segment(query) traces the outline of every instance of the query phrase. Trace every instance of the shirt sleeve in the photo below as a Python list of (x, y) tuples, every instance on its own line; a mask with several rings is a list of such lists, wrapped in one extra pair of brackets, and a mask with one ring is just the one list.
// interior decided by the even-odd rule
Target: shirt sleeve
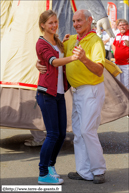
[(94, 45), (92, 48), (92, 53), (91, 51), (92, 55), (91, 57), (93, 62), (102, 64), (104, 67), (105, 63), (105, 48), (103, 42), (100, 40), (98, 40)]
[(55, 54), (50, 50), (50, 47), (45, 44), (41, 44), (40, 42), (40, 44), (36, 46), (36, 50), (39, 56), (40, 55), (41, 55), (43, 59), (44, 60), (48, 62), (46, 63), (50, 63), (48, 64), (52, 65), (52, 61), (57, 58), (53, 55)]
[(64, 57), (66, 57), (67, 50), (68, 40), (63, 43), (64, 47)]

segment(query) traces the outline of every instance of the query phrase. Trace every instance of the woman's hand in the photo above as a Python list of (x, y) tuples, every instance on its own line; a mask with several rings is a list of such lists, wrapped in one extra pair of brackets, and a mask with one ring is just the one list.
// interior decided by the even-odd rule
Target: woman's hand
[(45, 74), (47, 70), (47, 67), (40, 64), (40, 60), (37, 60), (36, 64), (36, 68), (40, 71), (41, 74)]
[(61, 42), (63, 43), (68, 40), (69, 40), (70, 34), (66, 34), (64, 37), (63, 41)]

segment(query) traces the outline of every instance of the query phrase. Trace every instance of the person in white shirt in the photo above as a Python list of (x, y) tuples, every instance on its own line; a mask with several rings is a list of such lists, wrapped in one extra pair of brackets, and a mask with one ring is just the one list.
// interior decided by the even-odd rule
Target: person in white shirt
[[(112, 23), (112, 30), (116, 38), (116, 36), (119, 32), (120, 33), (119, 29), (118, 29), (116, 21), (114, 20)], [(114, 55), (112, 49), (112, 45), (115, 38), (112, 37), (110, 39), (111, 52), (112, 54), (111, 53), (111, 58), (114, 58)]]
[(97, 33), (97, 34), (102, 40), (104, 44), (106, 53), (106, 57), (104, 58), (108, 58), (106, 59), (110, 60), (110, 53), (111, 49), (110, 44), (110, 38), (106, 31), (104, 31), (104, 30), (101, 26), (101, 31), (102, 33), (101, 34)]
[(43, 143), (46, 137), (46, 135), (44, 131), (40, 130), (30, 130), (32, 137), (30, 138), (25, 140), (24, 145), (26, 146), (33, 147), (38, 146), (42, 146)]
[(103, 42), (105, 46), (106, 56), (107, 59), (110, 60), (110, 55), (111, 49), (110, 42), (110, 38), (106, 31), (103, 30), (102, 37)]
[(119, 33), (120, 33), (119, 29), (118, 29), (116, 21), (114, 20), (112, 23), (112, 29), (115, 36)]

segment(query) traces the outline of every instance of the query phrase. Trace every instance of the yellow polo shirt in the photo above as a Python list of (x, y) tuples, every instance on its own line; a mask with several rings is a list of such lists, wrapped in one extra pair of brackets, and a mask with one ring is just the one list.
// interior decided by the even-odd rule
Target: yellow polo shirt
[[(104, 81), (104, 76), (99, 77), (91, 72), (80, 60), (77, 60), (66, 64), (66, 75), (69, 82), (71, 86), (75, 88), (79, 86), (87, 84), (94, 85), (98, 84)], [(85, 51), (86, 55), (86, 57), (96, 63), (101, 63), (104, 67), (105, 61), (105, 50), (104, 45), (101, 39), (94, 33), (91, 33), (86, 36), (86, 37), (82, 39), (79, 43)], [(64, 53), (66, 57), (72, 55), (72, 52), (75, 46), (75, 44), (77, 40), (77, 35), (71, 35), (68, 41), (64, 42)]]

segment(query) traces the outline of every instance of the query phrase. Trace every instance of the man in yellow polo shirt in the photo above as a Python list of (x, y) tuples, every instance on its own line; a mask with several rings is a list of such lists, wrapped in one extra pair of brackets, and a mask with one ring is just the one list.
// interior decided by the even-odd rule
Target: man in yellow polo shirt
[[(65, 52), (65, 56), (69, 56), (74, 53), (79, 55), (79, 60), (74, 61), (66, 65), (66, 72), (67, 78), (70, 84), (73, 88), (73, 102), (72, 121), (72, 125), (74, 136), (74, 145), (76, 165), (76, 172), (70, 172), (68, 175), (69, 178), (77, 180), (85, 179), (86, 180), (93, 180), (94, 183), (104, 183), (105, 179), (104, 174), (106, 170), (105, 159), (104, 161), (102, 148), (98, 138), (97, 132), (100, 122), (100, 115), (104, 100), (105, 96), (103, 80), (104, 82), (103, 72), (105, 60), (105, 49), (103, 43), (99, 37), (97, 36), (95, 32), (91, 30), (92, 18), (90, 12), (86, 10), (80, 10), (74, 13), (73, 20), (73, 25), (76, 30), (77, 35), (71, 35), (68, 41), (64, 43)], [(76, 47), (78, 43), (79, 47)]]
[[(98, 138), (97, 132), (100, 122), (100, 115), (101, 111), (104, 101), (105, 96), (103, 80), (104, 82), (103, 72), (105, 60), (105, 50), (104, 45), (101, 39), (96, 35), (95, 31), (91, 30), (92, 17), (90, 12), (86, 10), (80, 10), (74, 13), (73, 20), (73, 25), (78, 35), (71, 35), (68, 41), (64, 42), (65, 56), (71, 56), (73, 53), (79, 55), (79, 60), (71, 62), (66, 65), (66, 72), (67, 78), (70, 84), (73, 88), (73, 102), (72, 121), (72, 125), (74, 136), (74, 146), (76, 166), (76, 172), (70, 172), (68, 175), (69, 178), (76, 180), (92, 180), (96, 184), (105, 183), (105, 176), (106, 166), (101, 145)], [(38, 62), (37, 68), (43, 73), (42, 68)]]

